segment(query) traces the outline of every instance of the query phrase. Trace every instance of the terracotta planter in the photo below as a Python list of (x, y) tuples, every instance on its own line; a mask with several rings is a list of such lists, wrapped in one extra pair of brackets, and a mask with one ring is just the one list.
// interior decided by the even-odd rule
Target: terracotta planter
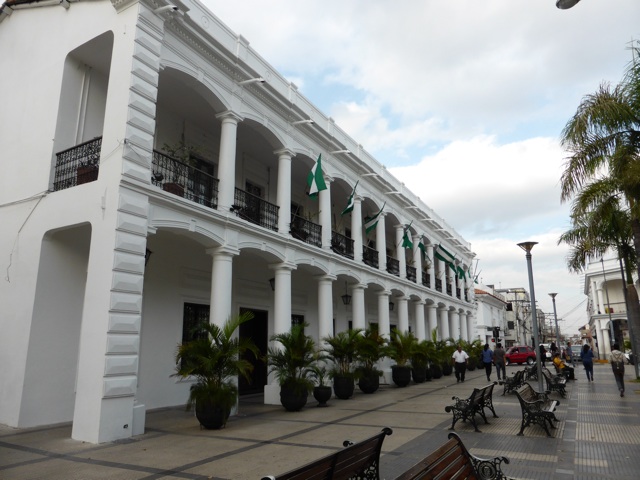
[(183, 197), (184, 197), (184, 188), (181, 184), (175, 183), (164, 183), (163, 186), (163, 190), (178, 196)]
[(99, 169), (97, 165), (88, 165), (84, 166), (78, 166), (76, 172), (76, 184), (79, 185), (91, 182), (97, 180), (98, 176)]

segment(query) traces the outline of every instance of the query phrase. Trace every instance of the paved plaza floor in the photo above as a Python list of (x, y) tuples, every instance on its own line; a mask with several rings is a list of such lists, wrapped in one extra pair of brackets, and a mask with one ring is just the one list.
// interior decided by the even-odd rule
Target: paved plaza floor
[[(339, 449), (345, 439), (357, 441), (377, 433), (384, 427), (393, 428), (393, 434), (385, 439), (381, 459), (381, 478), (393, 479), (447, 440), (452, 418), (444, 409), (453, 396), (468, 397), (473, 388), (488, 384), (483, 370), (468, 371), (465, 383), (456, 383), (454, 375), (404, 388), (383, 385), (377, 393), (366, 395), (357, 391), (351, 400), (331, 399), (327, 408), (317, 408), (313, 397), (301, 412), (289, 413), (279, 406), (263, 405), (261, 396), (242, 397), (239, 415), (232, 417), (224, 430), (210, 431), (200, 429), (194, 415), (180, 407), (147, 412), (145, 434), (127, 440), (97, 445), (72, 440), (70, 424), (31, 429), (15, 429), (0, 426), (0, 479), (60, 479), (259, 479), (264, 475), (281, 473)], [(469, 424), (460, 422), (454, 427), (471, 453), (481, 457), (506, 456), (511, 462), (502, 469), (507, 476), (523, 479), (640, 479), (640, 384), (632, 381), (633, 368), (627, 367), (625, 397), (620, 397), (609, 365), (595, 365), (593, 382), (588, 382), (579, 363), (576, 371), (577, 381), (569, 381), (567, 399), (553, 393), (551, 397), (561, 402), (555, 414), (561, 420), (549, 439), (539, 426), (528, 426), (523, 436), (517, 436), (522, 420), (516, 394), (502, 395), (502, 387), (495, 386), (493, 398), (498, 418), (488, 417), (489, 425), (479, 422), (480, 434)], [(511, 374), (521, 367), (509, 366), (506, 373)]]

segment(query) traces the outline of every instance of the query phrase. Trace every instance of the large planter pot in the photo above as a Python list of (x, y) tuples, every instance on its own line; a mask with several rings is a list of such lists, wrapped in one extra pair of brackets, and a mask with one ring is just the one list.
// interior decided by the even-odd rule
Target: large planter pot
[(77, 185), (79, 185), (95, 181), (98, 177), (99, 167), (96, 165), (87, 165), (83, 166), (78, 166), (76, 172), (76, 181)]
[(379, 388), (379, 376), (377, 371), (363, 373), (358, 382), (358, 386), (361, 391), (366, 394), (370, 394), (376, 392)]
[(282, 406), (288, 411), (299, 411), (306, 405), (308, 397), (308, 391), (304, 388), (302, 388), (284, 384), (286, 385), (281, 386), (280, 397)]
[(467, 363), (467, 370), (472, 371), (473, 371), (476, 369), (477, 365), (477, 361), (474, 359), (469, 359)]
[(334, 379), (333, 387), (336, 397), (340, 399), (348, 399), (352, 397), (354, 392), (355, 386), (353, 378), (349, 377), (345, 377), (335, 376)]
[(424, 383), (426, 380), (426, 367), (422, 366), (420, 367), (411, 369), (412, 378), (415, 383)]
[(430, 367), (431, 375), (433, 379), (438, 379), (442, 377), (442, 370), (440, 366), (441, 365), (433, 364)]
[(395, 384), (399, 387), (404, 387), (408, 386), (411, 380), (411, 367), (407, 366), (402, 366), (394, 365), (391, 367), (392, 371), (392, 379)]
[(453, 367), (452, 365), (448, 363), (444, 363), (441, 367), (442, 367), (442, 373), (444, 376), (448, 376), (452, 374), (453, 372)]
[(229, 417), (230, 413), (230, 409), (225, 409), (215, 405), (204, 403), (205, 404), (197, 403), (195, 409), (196, 417), (203, 428), (208, 429), (219, 429), (224, 428)]
[(327, 407), (327, 402), (331, 397), (333, 392), (331, 386), (316, 386), (313, 391), (313, 395), (318, 403), (317, 407)]
[(431, 367), (432, 366), (427, 366), (425, 369), (425, 380), (427, 381), (431, 381), (433, 378)]

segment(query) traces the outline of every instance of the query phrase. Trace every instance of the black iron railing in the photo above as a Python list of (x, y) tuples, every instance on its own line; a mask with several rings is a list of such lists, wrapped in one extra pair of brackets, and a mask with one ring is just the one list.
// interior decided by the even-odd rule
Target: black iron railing
[(363, 245), (363, 261), (365, 264), (377, 269), (379, 266), (379, 252), (376, 250), (367, 246)]
[(406, 273), (407, 279), (415, 283), (416, 281), (416, 268), (411, 266), (406, 266)]
[(442, 280), (437, 278), (435, 280), (435, 287), (438, 292), (442, 292)]
[(259, 197), (235, 187), (234, 203), (231, 208), (233, 212), (235, 212), (237, 216), (250, 222), (264, 227), (274, 231), (278, 230), (278, 217), (279, 207), (264, 200)]
[(218, 179), (214, 178), (211, 174), (158, 151), (154, 150), (152, 162), (152, 184), (157, 186), (168, 192), (186, 199), (213, 209), (217, 208), (218, 192)]
[(291, 236), (304, 242), (318, 247), (322, 247), (321, 240), (321, 235), (322, 229), (321, 225), (316, 224), (297, 215), (293, 214), (291, 216), (290, 232)]
[(387, 256), (387, 272), (394, 275), (399, 276), (400, 272), (399, 267), (399, 260), (396, 259), (389, 256)]
[(460, 288), (456, 288), (456, 296), (459, 300), (461, 297), (461, 290)]
[(452, 288), (451, 284), (447, 283), (446, 288), (446, 293), (450, 296), (452, 296)]
[(336, 253), (342, 256), (352, 259), (354, 258), (354, 240), (350, 238), (336, 232), (332, 230), (331, 243), (331, 249)]
[(57, 153), (54, 174), (53, 191), (59, 191), (78, 185), (95, 181), (98, 178), (102, 137), (98, 137)]
[(430, 275), (428, 272), (424, 271), (422, 273), (422, 285), (429, 287), (430, 287)]

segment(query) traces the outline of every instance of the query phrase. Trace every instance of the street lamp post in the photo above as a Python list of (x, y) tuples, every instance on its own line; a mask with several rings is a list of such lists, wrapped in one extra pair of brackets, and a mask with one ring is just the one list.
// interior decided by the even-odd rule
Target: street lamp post
[(532, 260), (531, 249), (539, 242), (523, 242), (518, 244), (519, 247), (526, 252), (526, 258), (527, 262), (530, 291), (531, 310), (534, 339), (536, 354), (537, 380), (538, 380), (538, 392), (544, 392), (542, 380), (542, 371), (540, 354), (538, 325), (536, 313), (536, 306), (532, 267)]
[(555, 298), (557, 294), (558, 293), (549, 293), (549, 294), (552, 298), (555, 322), (556, 343), (556, 345), (558, 349), (560, 348), (559, 335), (558, 322), (556, 309), (556, 305)]

